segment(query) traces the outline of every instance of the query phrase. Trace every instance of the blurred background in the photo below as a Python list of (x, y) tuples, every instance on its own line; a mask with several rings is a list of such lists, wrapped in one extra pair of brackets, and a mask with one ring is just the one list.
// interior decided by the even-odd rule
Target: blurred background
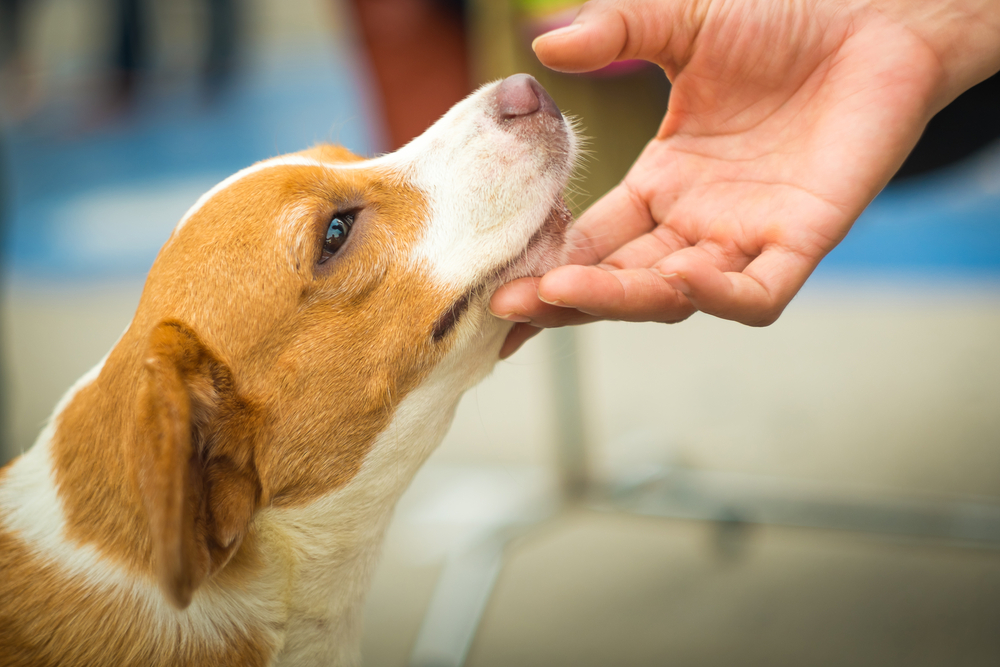
[[(872, 205), (774, 326), (758, 330), (698, 315), (677, 326), (604, 323), (538, 336), (463, 399), (454, 427), (400, 503), (369, 598), (364, 647), (365, 665), (454, 664), (484, 665), (1000, 665), (1000, 223), (1000, 94), (995, 76), (940, 114), (899, 177)], [(0, 211), (4, 244), (2, 286), (2, 461), (29, 448), (59, 396), (109, 349), (128, 324), (156, 252), (186, 209), (216, 181), (258, 160), (332, 140), (366, 156), (390, 150), (413, 137), (478, 84), (519, 71), (533, 72), (590, 138), (591, 156), (573, 187), (577, 212), (619, 180), (663, 116), (670, 86), (658, 70), (631, 62), (585, 77), (543, 72), (528, 48), (532, 36), (572, 18), (572, 2), (554, 0), (0, 0)], [(497, 547), (455, 597), (441, 593), (452, 574), (485, 544)], [(452, 641), (452, 657), (433, 657), (457, 608), (476, 636)], [(585, 474), (588, 483), (576, 502), (560, 504), (561, 491)]]

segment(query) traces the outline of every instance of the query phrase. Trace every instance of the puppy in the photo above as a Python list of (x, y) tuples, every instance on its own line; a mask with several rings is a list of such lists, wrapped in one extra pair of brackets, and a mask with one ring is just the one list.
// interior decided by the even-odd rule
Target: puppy
[(444, 436), (462, 393), (490, 372), (510, 325), (487, 313), (490, 292), (505, 280), (540, 274), (562, 262), (564, 233), (571, 217), (561, 199), (576, 153), (575, 135), (541, 85), (524, 74), (485, 87), (453, 108), (427, 132), (396, 153), (367, 161), (330, 145), (258, 163), (225, 180), (202, 197), (179, 223), (149, 273), (134, 320), (107, 357), (68, 392), (32, 449), (0, 472), (0, 664), (24, 666), (130, 665), (143, 666), (349, 665), (358, 663), (362, 604), (392, 508), (416, 471)]

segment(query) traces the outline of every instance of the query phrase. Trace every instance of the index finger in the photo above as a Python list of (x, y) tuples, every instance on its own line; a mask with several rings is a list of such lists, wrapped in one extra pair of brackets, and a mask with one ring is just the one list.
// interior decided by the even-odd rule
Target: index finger
[(540, 36), (531, 44), (540, 61), (549, 68), (565, 72), (583, 72), (597, 70), (619, 59), (645, 59), (659, 64), (674, 34), (676, 25), (689, 28), (689, 22), (681, 10), (682, 3), (659, 0), (633, 0), (629, 2), (615, 2), (611, 0), (593, 0), (584, 4), (571, 25)]

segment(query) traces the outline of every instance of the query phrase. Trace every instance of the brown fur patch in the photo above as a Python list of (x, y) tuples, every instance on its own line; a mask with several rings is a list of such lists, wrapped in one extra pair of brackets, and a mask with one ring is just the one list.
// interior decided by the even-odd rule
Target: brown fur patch
[(0, 530), (0, 648), (0, 667), (92, 667), (97, 664), (126, 667), (217, 667), (221, 665), (262, 666), (269, 663), (274, 648), (263, 644), (260, 631), (238, 631), (226, 632), (220, 645), (214, 645), (174, 632), (164, 632), (150, 624), (145, 606), (135, 597), (95, 590), (85, 582), (66, 577), (56, 567), (46, 564), (9, 533)]
[[(69, 536), (78, 542), (96, 544), (104, 553), (137, 572), (152, 572), (148, 521), (130, 463), (153, 436), (138, 417), (143, 361), (152, 331), (164, 320), (178, 321), (195, 333), (219, 362), (230, 369), (235, 391), (260, 410), (250, 439), (261, 444), (232, 452), (259, 476), (260, 505), (304, 505), (353, 479), (378, 434), (387, 426), (399, 401), (421, 380), (448, 346), (431, 340), (434, 324), (457, 296), (442, 292), (412, 268), (409, 260), (427, 214), (421, 194), (406, 187), (395, 175), (360, 169), (343, 170), (306, 166), (279, 166), (251, 174), (210, 199), (166, 245), (152, 268), (134, 321), (94, 383), (80, 391), (61, 416), (53, 447), (55, 472), (67, 516)], [(325, 264), (317, 265), (321, 240), (330, 217), (339, 210), (356, 211), (357, 222), (344, 249)], [(340, 150), (319, 147), (312, 152), (324, 159), (347, 160)]]

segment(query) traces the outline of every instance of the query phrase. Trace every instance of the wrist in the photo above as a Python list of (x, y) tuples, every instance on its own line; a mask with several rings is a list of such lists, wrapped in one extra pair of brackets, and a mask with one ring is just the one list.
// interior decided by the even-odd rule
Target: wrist
[(941, 109), (963, 92), (1000, 70), (1000, 3), (996, 0), (873, 0), (867, 4), (888, 18), (906, 27), (932, 51), (941, 66), (933, 102), (935, 112)]

